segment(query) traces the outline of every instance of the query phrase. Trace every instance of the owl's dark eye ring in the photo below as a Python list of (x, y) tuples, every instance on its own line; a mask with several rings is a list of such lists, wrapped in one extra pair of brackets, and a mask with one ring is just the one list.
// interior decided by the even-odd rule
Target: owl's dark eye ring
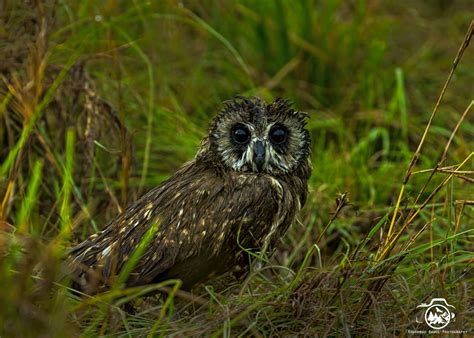
[(245, 126), (241, 124), (239, 124), (233, 127), (231, 134), (232, 138), (237, 144), (245, 144), (249, 142), (250, 138), (250, 133), (249, 129)]
[(279, 145), (284, 143), (287, 140), (288, 136), (288, 130), (280, 125), (276, 125), (271, 128), (269, 133), (269, 137), (272, 143)]

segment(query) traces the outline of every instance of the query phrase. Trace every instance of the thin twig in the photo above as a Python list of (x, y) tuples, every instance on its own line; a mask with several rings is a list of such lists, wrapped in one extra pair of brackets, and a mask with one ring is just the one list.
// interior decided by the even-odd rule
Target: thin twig
[(346, 192), (336, 197), (336, 209), (331, 218), (319, 235), (316, 241), (316, 244), (319, 244), (323, 236), (326, 232), (329, 227), (338, 216), (341, 211), (345, 206), (349, 205), (349, 201), (347, 196), (348, 192)]

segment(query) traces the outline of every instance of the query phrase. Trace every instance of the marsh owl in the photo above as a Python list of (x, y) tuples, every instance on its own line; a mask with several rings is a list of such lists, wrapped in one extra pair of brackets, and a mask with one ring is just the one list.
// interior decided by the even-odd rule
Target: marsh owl
[(244, 267), (249, 265), (249, 253), (269, 253), (291, 224), (307, 198), (307, 181), (311, 172), (309, 161), (309, 133), (305, 128), (306, 114), (292, 109), (287, 101), (280, 99), (268, 104), (256, 97), (251, 99), (241, 97), (224, 103), (222, 111), (211, 123), (209, 133), (203, 140), (195, 158), (185, 164), (168, 179), (135, 202), (108, 224), (103, 231), (94, 235), (70, 250), (70, 259), (74, 266), (77, 285), (87, 292), (96, 292), (109, 288), (137, 249), (143, 238), (147, 236), (146, 245), (141, 248), (141, 256), (126, 279), (126, 286), (144, 285), (173, 278), (183, 280), (182, 289), (189, 289), (195, 284), (224, 273), (237, 266)]

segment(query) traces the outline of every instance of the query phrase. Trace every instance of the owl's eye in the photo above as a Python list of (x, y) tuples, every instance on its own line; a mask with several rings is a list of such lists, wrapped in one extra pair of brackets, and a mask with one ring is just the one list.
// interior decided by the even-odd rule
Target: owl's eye
[(233, 128), (232, 133), (232, 137), (235, 142), (239, 144), (244, 144), (248, 142), (250, 138), (250, 132), (246, 126), (242, 125), (238, 125)]
[(271, 128), (269, 135), (271, 141), (275, 144), (280, 144), (284, 143), (287, 139), (288, 135), (288, 131), (284, 128), (282, 126), (276, 125)]

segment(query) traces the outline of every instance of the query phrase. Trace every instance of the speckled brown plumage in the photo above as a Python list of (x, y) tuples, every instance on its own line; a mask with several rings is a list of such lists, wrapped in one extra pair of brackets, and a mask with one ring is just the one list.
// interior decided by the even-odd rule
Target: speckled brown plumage
[[(146, 232), (155, 224), (157, 229), (139, 261), (126, 281), (127, 286), (145, 285), (171, 278), (182, 279), (184, 288), (188, 289), (197, 283), (226, 272), (238, 265), (245, 266), (249, 261), (247, 250), (255, 252), (270, 252), (276, 242), (286, 231), (305, 202), (307, 193), (307, 181), (310, 175), (308, 133), (304, 128), (306, 114), (292, 110), (285, 100), (278, 100), (268, 105), (259, 99), (240, 98), (225, 103), (222, 111), (211, 124), (210, 133), (204, 140), (195, 158), (181, 167), (175, 174), (131, 205), (99, 233), (93, 235), (70, 251), (71, 262), (81, 289), (87, 292), (97, 292), (108, 288), (129, 259)], [(240, 142), (245, 138), (247, 143)]]

